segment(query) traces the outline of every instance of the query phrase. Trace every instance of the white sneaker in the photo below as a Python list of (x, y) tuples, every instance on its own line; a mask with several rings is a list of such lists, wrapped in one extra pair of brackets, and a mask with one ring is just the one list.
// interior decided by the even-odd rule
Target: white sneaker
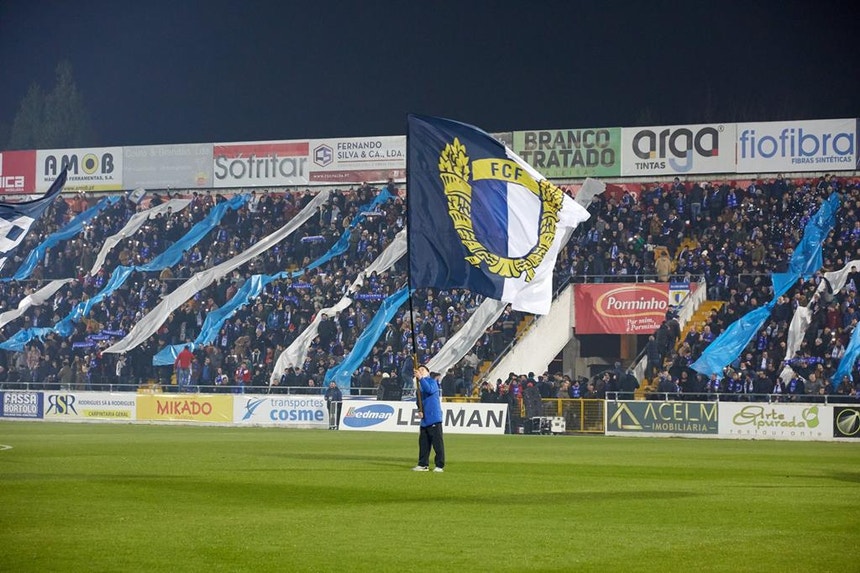
[(413, 466), (412, 471), (420, 472), (424, 472), (429, 471), (429, 470), (428, 466), (424, 466), (418, 465), (414, 467)]
[(435, 467), (433, 471), (434, 472), (440, 473), (444, 472), (444, 469), (441, 467)]

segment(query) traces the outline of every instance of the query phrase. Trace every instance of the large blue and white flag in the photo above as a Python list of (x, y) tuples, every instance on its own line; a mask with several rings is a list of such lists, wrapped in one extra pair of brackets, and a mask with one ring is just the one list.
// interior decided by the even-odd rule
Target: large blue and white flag
[(589, 213), (496, 139), (476, 127), (447, 119), (409, 115), (407, 136), (409, 260), (412, 287), (463, 288), (511, 303), (514, 309), (537, 314), (547, 314), (552, 298), (552, 276), (557, 254), (568, 231), (589, 218)]
[(0, 269), (2, 269), (9, 256), (21, 243), (32, 225), (45, 211), (60, 194), (67, 180), (67, 170), (65, 168), (52, 184), (47, 193), (42, 197), (33, 201), (17, 203), (0, 203)]

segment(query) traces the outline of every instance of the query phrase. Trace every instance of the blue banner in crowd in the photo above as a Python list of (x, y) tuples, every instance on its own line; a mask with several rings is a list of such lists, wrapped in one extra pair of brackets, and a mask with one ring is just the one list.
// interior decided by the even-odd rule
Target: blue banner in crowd
[(28, 278), (37, 265), (44, 257), (48, 249), (63, 241), (78, 235), (89, 221), (105, 208), (119, 201), (120, 196), (104, 197), (97, 204), (78, 215), (59, 230), (49, 236), (29, 254), (27, 258), (11, 279), (3, 279), (6, 281), (13, 280), (22, 280)]
[[(216, 339), (224, 323), (232, 317), (238, 309), (248, 304), (250, 300), (258, 297), (266, 286), (276, 280), (301, 276), (308, 270), (316, 268), (347, 251), (351, 232), (367, 215), (368, 211), (389, 200), (393, 195), (386, 189), (382, 189), (378, 195), (354, 217), (339, 239), (327, 252), (303, 269), (291, 272), (286, 271), (270, 275), (255, 275), (249, 278), (230, 300), (222, 307), (208, 315), (199, 334), (192, 343), (182, 343), (165, 347), (153, 357), (153, 366), (172, 365), (182, 348), (190, 344), (192, 350), (209, 344)], [(312, 288), (309, 283), (293, 284), (293, 288)]]
[(842, 382), (843, 377), (848, 376), (848, 383), (852, 384), (852, 370), (860, 354), (860, 327), (855, 327), (853, 331), (848, 345), (835, 373), (831, 379), (832, 385), (835, 390), (839, 388)]
[(748, 313), (733, 323), (706, 347), (701, 356), (690, 367), (696, 371), (707, 376), (714, 374), (721, 375), (725, 367), (735, 360), (754, 337), (769, 317), (773, 306), (773, 301)]
[(172, 266), (180, 261), (184, 253), (195, 245), (213, 228), (219, 224), (227, 210), (238, 210), (248, 201), (249, 196), (244, 194), (235, 196), (229, 200), (217, 204), (204, 219), (199, 222), (160, 255), (144, 265), (134, 266), (118, 266), (112, 273), (108, 282), (102, 290), (88, 299), (77, 303), (69, 314), (53, 327), (24, 329), (18, 332), (0, 345), (0, 349), (22, 351), (27, 343), (36, 338), (43, 339), (47, 335), (53, 332), (67, 338), (73, 333), (75, 324), (88, 315), (94, 306), (100, 303), (123, 285), (133, 271), (158, 271)]
[(352, 375), (370, 353), (373, 347), (384, 331), (398, 310), (407, 299), (409, 291), (407, 287), (403, 287), (383, 301), (382, 305), (364, 331), (360, 335), (353, 348), (340, 364), (328, 370), (325, 377), (325, 385), (334, 380), (342, 391), (350, 388)]
[(721, 375), (726, 367), (739, 357), (745, 348), (768, 319), (778, 297), (786, 293), (800, 277), (808, 278), (814, 275), (822, 267), (822, 244), (832, 229), (840, 202), (839, 194), (833, 193), (810, 219), (805, 228), (803, 236), (789, 261), (789, 273), (775, 273), (771, 275), (774, 293), (773, 299), (765, 305), (751, 311), (733, 323), (704, 350), (702, 354), (691, 366), (693, 370), (707, 376), (714, 374)]

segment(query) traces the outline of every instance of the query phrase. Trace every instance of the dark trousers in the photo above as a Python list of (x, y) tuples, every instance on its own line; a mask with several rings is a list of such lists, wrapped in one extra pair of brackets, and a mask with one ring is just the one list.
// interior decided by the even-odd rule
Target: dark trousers
[(443, 435), (442, 423), (438, 423), (429, 426), (420, 428), (419, 439), (419, 455), (418, 466), (429, 466), (429, 457), (431, 445), (435, 453), (435, 457), (434, 461), (436, 467), (443, 468), (445, 464), (445, 459)]

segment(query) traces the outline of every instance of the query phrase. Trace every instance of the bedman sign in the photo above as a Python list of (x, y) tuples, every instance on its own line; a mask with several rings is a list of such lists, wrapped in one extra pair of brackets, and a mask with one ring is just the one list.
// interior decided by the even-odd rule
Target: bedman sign
[(659, 328), (669, 309), (669, 283), (643, 283), (627, 284), (583, 284), (575, 286), (575, 326), (577, 334), (650, 334)]

